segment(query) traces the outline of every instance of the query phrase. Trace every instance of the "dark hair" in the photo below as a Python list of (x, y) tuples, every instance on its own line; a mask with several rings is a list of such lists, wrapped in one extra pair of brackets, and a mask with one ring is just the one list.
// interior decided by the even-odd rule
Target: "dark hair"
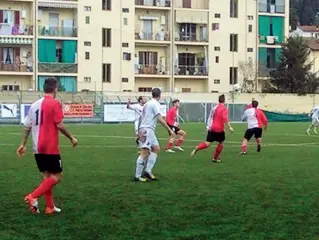
[(174, 105), (179, 102), (181, 102), (177, 99), (176, 99), (174, 100), (173, 100), (172, 104)]
[(259, 103), (257, 102), (259, 101), (253, 100), (252, 102), (252, 106), (253, 108), (257, 108)]
[(138, 99), (139, 104), (143, 99), (143, 96), (139, 96)]
[(223, 94), (221, 95), (220, 95), (218, 99), (219, 103), (225, 103), (225, 95)]
[(43, 88), (45, 93), (53, 93), (56, 88), (58, 88), (58, 83), (57, 79), (50, 77), (48, 78), (46, 78), (44, 83)]
[(155, 98), (159, 98), (161, 95), (161, 90), (158, 88), (153, 88), (152, 91), (152, 97)]

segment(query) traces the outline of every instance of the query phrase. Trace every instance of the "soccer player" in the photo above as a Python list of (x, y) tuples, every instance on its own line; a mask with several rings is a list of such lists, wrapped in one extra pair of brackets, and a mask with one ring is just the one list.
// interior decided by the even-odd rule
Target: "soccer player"
[(315, 106), (310, 112), (308, 116), (311, 117), (312, 117), (312, 123), (309, 127), (306, 132), (309, 136), (310, 134), (310, 132), (313, 128), (313, 132), (316, 134), (318, 134), (317, 130), (319, 123), (319, 107), (317, 106)]
[(72, 136), (62, 122), (64, 117), (61, 103), (55, 99), (58, 88), (58, 83), (56, 79), (52, 78), (46, 78), (44, 85), (44, 97), (32, 104), (25, 119), (24, 128), (24, 134), (22, 142), (17, 151), (18, 157), (26, 154), (26, 146), (29, 134), (32, 130), (33, 148), (34, 155), (39, 171), (43, 173), (43, 180), (37, 188), (32, 192), (26, 195), (24, 200), (29, 207), (32, 213), (39, 214), (38, 198), (44, 196), (46, 207), (45, 214), (52, 214), (56, 212), (61, 212), (61, 210), (54, 205), (52, 188), (61, 181), (62, 163), (58, 145), (59, 139), (59, 131), (63, 134), (70, 140), (73, 147), (77, 146), (77, 139)]
[(242, 121), (247, 121), (248, 125), (248, 127), (245, 133), (244, 138), (242, 144), (242, 151), (239, 155), (246, 155), (247, 153), (247, 149), (248, 141), (254, 136), (256, 140), (257, 144), (257, 152), (261, 152), (262, 131), (263, 131), (263, 126), (265, 130), (267, 129), (268, 121), (265, 115), (262, 110), (258, 109), (258, 101), (254, 100), (252, 102), (252, 108), (247, 109), (244, 113), (242, 117)]
[[(152, 91), (152, 99), (147, 102), (144, 106), (140, 124), (139, 129), (139, 147), (141, 151), (137, 159), (136, 164), (135, 181), (142, 182), (147, 182), (146, 178), (153, 181), (158, 180), (152, 173), (152, 169), (154, 168), (157, 158), (158, 154), (160, 150), (159, 143), (155, 134), (156, 125), (158, 120), (167, 129), (171, 136), (174, 136), (175, 134), (171, 128), (169, 128), (161, 114), (160, 105), (159, 100), (161, 96), (161, 90), (158, 88), (154, 88)], [(146, 168), (144, 173), (144, 177), (142, 176), (144, 168), (146, 164)]]
[(250, 103), (245, 106), (245, 110), (250, 109), (248, 108), (252, 108), (252, 102), (256, 99), (253, 98), (252, 99), (251, 103)]
[[(182, 143), (186, 134), (186, 132), (179, 128), (179, 123), (178, 119), (179, 113), (180, 101), (177, 99), (172, 102), (174, 104), (173, 105), (167, 113), (166, 118), (166, 122), (169, 127), (175, 132), (175, 134), (179, 136), (179, 138), (174, 148), (180, 151), (184, 151), (182, 147), (181, 146)], [(174, 153), (176, 152), (171, 149), (173, 145), (175, 140), (175, 135), (174, 137), (170, 136), (169, 140), (167, 145), (166, 152)]]
[(228, 117), (228, 110), (224, 104), (225, 102), (225, 95), (220, 95), (218, 100), (219, 104), (212, 109), (208, 123), (208, 131), (206, 139), (206, 142), (201, 143), (191, 152), (191, 156), (194, 156), (197, 152), (198, 151), (208, 148), (213, 142), (217, 142), (218, 144), (215, 150), (212, 161), (215, 163), (219, 163), (221, 162), (220, 157), (223, 147), (223, 143), (225, 140), (225, 124), (227, 125), (230, 132), (233, 133), (234, 131), (229, 122)]
[(138, 146), (138, 133), (139, 121), (142, 114), (143, 108), (143, 107), (146, 102), (147, 101), (145, 97), (141, 96), (138, 99), (138, 103), (133, 105), (131, 103), (130, 99), (128, 99), (127, 108), (128, 109), (135, 111), (135, 118), (134, 122), (135, 128), (136, 139), (136, 143)]

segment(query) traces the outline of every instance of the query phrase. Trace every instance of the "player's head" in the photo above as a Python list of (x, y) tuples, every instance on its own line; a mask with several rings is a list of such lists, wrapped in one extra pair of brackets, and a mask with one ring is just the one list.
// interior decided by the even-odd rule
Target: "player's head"
[(52, 94), (55, 98), (56, 96), (56, 94), (58, 90), (58, 82), (55, 78), (49, 77), (50, 78), (46, 78), (43, 86), (44, 92), (47, 94)]
[(220, 95), (218, 99), (219, 103), (225, 103), (225, 95), (223, 94), (221, 95)]
[(158, 88), (153, 88), (152, 91), (152, 97), (157, 100), (159, 100), (161, 97), (161, 90)]
[(175, 99), (172, 103), (174, 107), (179, 108), (180, 106), (180, 101), (177, 99)]
[(138, 99), (139, 104), (144, 105), (145, 104), (147, 100), (146, 97), (142, 96), (141, 95)]
[(252, 102), (252, 106), (253, 108), (257, 108), (259, 103), (257, 102), (259, 101), (253, 100)]

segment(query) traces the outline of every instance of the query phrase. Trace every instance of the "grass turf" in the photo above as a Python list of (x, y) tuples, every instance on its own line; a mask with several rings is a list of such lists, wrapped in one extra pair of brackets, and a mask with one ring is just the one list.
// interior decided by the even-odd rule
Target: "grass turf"
[[(31, 215), (24, 204), (23, 196), (39, 184), (40, 177), (31, 153), (19, 160), (15, 155), (15, 148), (19, 144), (22, 128), (17, 126), (4, 126), (0, 128), (0, 167), (1, 171), (0, 184), (0, 201), (1, 205), (0, 218), (0, 240), (93, 239), (125, 239), (129, 240), (136, 239), (184, 240), (221, 239), (233, 240), (246, 239), (288, 239), (318, 239), (319, 228), (318, 221), (319, 198), (318, 193), (319, 171), (317, 137), (304, 135), (306, 124), (295, 123), (270, 124), (269, 130), (264, 136), (264, 146), (260, 154), (256, 153), (255, 142), (251, 141), (248, 156), (238, 156), (241, 141), (246, 125), (234, 125), (236, 133), (232, 135), (228, 134), (222, 158), (222, 164), (211, 164), (212, 148), (199, 152), (193, 160), (189, 156), (192, 147), (205, 138), (205, 126), (201, 124), (186, 124), (182, 126), (188, 133), (184, 145), (186, 152), (173, 154), (162, 152), (153, 172), (161, 181), (148, 183), (132, 183), (137, 153), (134, 143), (133, 125), (73, 125), (68, 127), (79, 139), (78, 149), (72, 149), (66, 140), (62, 138), (61, 147), (64, 164), (64, 181), (54, 188), (56, 206), (63, 208), (63, 213), (53, 216)], [(167, 133), (159, 126), (158, 131), (162, 149), (166, 147)], [(44, 209), (43, 199), (40, 203)]]

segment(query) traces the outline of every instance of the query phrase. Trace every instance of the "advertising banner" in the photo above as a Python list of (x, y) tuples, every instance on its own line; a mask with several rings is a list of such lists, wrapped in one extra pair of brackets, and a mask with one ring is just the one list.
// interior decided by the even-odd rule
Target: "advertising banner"
[(82, 118), (80, 117), (87, 118), (92, 118), (93, 116), (94, 108), (93, 104), (64, 104), (63, 107), (64, 117), (67, 118)]

